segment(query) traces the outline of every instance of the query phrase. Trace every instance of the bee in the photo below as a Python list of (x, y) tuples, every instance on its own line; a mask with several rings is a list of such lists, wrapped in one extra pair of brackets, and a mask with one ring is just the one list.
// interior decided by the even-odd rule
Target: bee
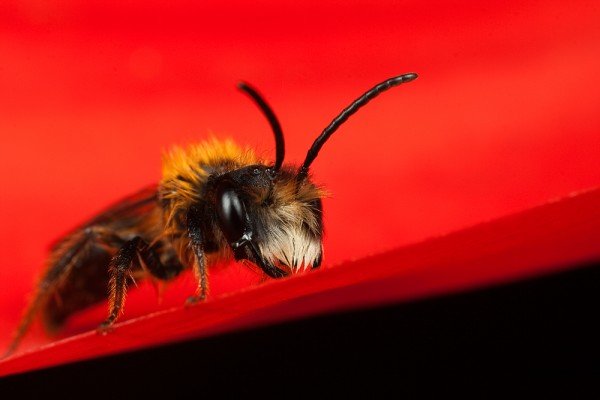
[(273, 163), (259, 159), (251, 149), (239, 147), (231, 141), (212, 140), (185, 148), (175, 148), (164, 155), (162, 179), (159, 184), (144, 189), (122, 200), (73, 230), (53, 244), (42, 276), (17, 328), (7, 354), (14, 351), (36, 317), (40, 315), (45, 328), (50, 331), (58, 329), (70, 315), (95, 303), (108, 299), (108, 317), (97, 327), (100, 333), (107, 333), (123, 311), (128, 286), (138, 278), (149, 277), (158, 281), (170, 281), (188, 269), (192, 270), (197, 282), (196, 293), (186, 301), (191, 304), (204, 300), (208, 292), (208, 270), (219, 261), (233, 259), (253, 265), (272, 278), (278, 278), (307, 269), (316, 269), (321, 265), (323, 254), (323, 224), (322, 207), (323, 189), (312, 181), (308, 170), (328, 139), (347, 119), (374, 98), (388, 89), (417, 78), (417, 74), (408, 73), (385, 80), (364, 93), (340, 113), (315, 140), (300, 167), (283, 164), (285, 152), (284, 136), (279, 121), (266, 101), (251, 85), (241, 82), (238, 86), (258, 107), (267, 119), (275, 138), (275, 159)]

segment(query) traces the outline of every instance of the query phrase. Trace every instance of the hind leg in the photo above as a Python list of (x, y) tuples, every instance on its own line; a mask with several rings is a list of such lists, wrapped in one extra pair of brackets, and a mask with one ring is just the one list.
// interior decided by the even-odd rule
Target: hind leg
[(54, 295), (61, 283), (68, 279), (72, 271), (86, 263), (92, 250), (97, 246), (114, 249), (119, 247), (124, 241), (110, 230), (104, 227), (88, 227), (69, 236), (54, 249), (49, 259), (47, 269), (38, 284), (35, 292), (15, 332), (12, 340), (4, 356), (8, 355), (15, 350), (27, 331), (41, 307), (48, 299), (48, 297)]

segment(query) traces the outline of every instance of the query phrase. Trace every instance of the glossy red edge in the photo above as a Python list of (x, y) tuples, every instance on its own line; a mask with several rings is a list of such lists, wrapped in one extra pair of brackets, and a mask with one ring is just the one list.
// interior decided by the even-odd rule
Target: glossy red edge
[(184, 340), (203, 337), (337, 311), (357, 309), (412, 300), (510, 281), (572, 267), (578, 263), (600, 258), (600, 189), (583, 192), (518, 213), (453, 233), (325, 269), (277, 281), (270, 281), (262, 285), (219, 297), (189, 308), (178, 307), (122, 322), (109, 335), (101, 336), (92, 331), (67, 338), (36, 349), (17, 354), (0, 362), (0, 376), (7, 375)]

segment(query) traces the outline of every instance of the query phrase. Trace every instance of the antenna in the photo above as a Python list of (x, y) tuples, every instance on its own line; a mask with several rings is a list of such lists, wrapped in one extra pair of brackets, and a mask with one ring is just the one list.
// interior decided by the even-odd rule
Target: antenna
[(409, 73), (391, 78), (378, 84), (366, 92), (358, 98), (347, 107), (335, 118), (331, 122), (316, 139), (308, 152), (305, 160), (301, 166), (298, 173), (297, 180), (302, 180), (307, 176), (309, 167), (314, 160), (325, 143), (330, 137), (347, 119), (370, 101), (382, 93), (393, 87), (414, 80), (419, 76), (415, 73)]
[(285, 149), (284, 138), (280, 123), (271, 108), (260, 94), (251, 86), (245, 82), (240, 82), (236, 87), (250, 97), (260, 109), (267, 119), (271, 127), (275, 137), (276, 147), (276, 155), (274, 167), (274, 170), (277, 171), (281, 168), (285, 154)]

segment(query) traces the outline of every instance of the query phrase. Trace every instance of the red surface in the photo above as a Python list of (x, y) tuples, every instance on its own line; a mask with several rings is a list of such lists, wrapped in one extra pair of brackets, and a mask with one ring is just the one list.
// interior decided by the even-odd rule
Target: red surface
[(563, 268), (583, 262), (600, 260), (600, 189), (599, 189), (459, 232), (331, 268), (268, 283), (261, 286), (211, 300), (191, 308), (180, 307), (147, 315), (118, 324), (113, 332), (106, 336), (101, 336), (92, 331), (69, 338), (0, 362), (0, 376), (139, 348), (194, 337), (203, 337), (233, 330), (338, 310), (367, 307), (385, 303), (402, 301), (522, 278)]
[[(270, 2), (116, 2), (71, 0), (58, 4), (35, 1), (0, 3), (0, 183), (0, 347), (6, 346), (51, 241), (112, 201), (159, 179), (161, 148), (204, 139), (210, 132), (252, 145), (270, 156), (274, 148), (267, 124), (248, 99), (234, 91), (234, 83), (241, 78), (258, 86), (278, 113), (287, 135), (288, 161), (300, 162), (314, 137), (349, 101), (378, 81), (399, 73), (418, 71), (420, 79), (383, 95), (347, 123), (328, 143), (314, 165), (315, 178), (333, 194), (325, 203), (326, 247), (325, 267), (393, 248), (536, 205), (571, 192), (600, 185), (600, 55), (600, 7), (597, 1), (555, 1), (449, 2), (318, 2), (299, 5)], [(193, 289), (189, 276), (171, 285), (159, 306), (152, 288), (145, 285), (130, 295), (123, 320), (180, 304)], [(257, 283), (251, 272), (235, 266), (212, 274), (213, 298)], [(100, 306), (73, 319), (62, 336), (84, 331), (101, 320), (106, 307)], [(37, 327), (23, 344), (22, 351), (50, 341)]]

